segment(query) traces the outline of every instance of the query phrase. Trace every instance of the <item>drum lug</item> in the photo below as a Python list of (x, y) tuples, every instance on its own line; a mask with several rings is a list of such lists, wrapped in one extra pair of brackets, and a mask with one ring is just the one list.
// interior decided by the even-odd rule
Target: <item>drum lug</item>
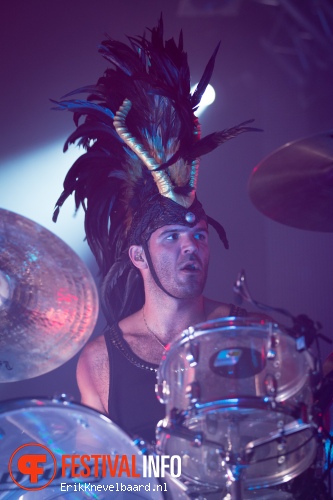
[(196, 341), (195, 343), (193, 342), (194, 343), (189, 343), (188, 347), (187, 345), (188, 351), (186, 355), (186, 359), (189, 363), (190, 367), (195, 367), (197, 364), (199, 360), (199, 345)]
[(190, 326), (190, 327), (184, 330), (183, 331), (181, 334), (181, 338), (187, 338), (185, 337), (192, 338), (195, 333), (196, 330), (195, 329), (193, 326)]
[(163, 434), (167, 434), (171, 436), (177, 437), (181, 439), (184, 439), (190, 443), (194, 448), (198, 448), (202, 445), (204, 438), (202, 433), (193, 431), (187, 428), (182, 425), (174, 425), (172, 422), (170, 426), (158, 425), (156, 430), (157, 440), (160, 441)]
[(264, 384), (267, 396), (273, 397), (276, 396), (277, 392), (277, 382), (273, 374), (267, 374), (264, 381)]
[(276, 358), (276, 348), (279, 342), (276, 336), (274, 334), (270, 336), (270, 338), (269, 343), (267, 351), (267, 359), (268, 359), (272, 360)]
[(162, 381), (164, 382), (155, 384), (155, 393), (160, 403), (165, 404), (169, 401), (170, 391), (168, 383), (164, 380)]
[(52, 401), (56, 403), (60, 403), (69, 404), (72, 402), (73, 402), (73, 397), (66, 394), (66, 393), (62, 393), (60, 394), (56, 394), (52, 397)]
[(191, 403), (197, 403), (200, 399), (201, 392), (200, 385), (198, 381), (195, 381), (191, 383), (186, 387), (186, 395), (189, 399)]
[(149, 445), (146, 441), (141, 438), (138, 437), (133, 440), (133, 444), (137, 447), (142, 455), (148, 455), (152, 454), (152, 451)]
[(275, 359), (276, 355), (276, 351), (272, 349), (269, 349), (267, 352), (267, 359), (271, 359), (269, 360)]

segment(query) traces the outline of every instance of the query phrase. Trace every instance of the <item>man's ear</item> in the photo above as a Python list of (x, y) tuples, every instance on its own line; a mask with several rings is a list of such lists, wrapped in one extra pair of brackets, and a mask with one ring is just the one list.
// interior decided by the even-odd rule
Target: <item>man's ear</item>
[(131, 261), (134, 265), (136, 267), (139, 269), (146, 269), (148, 266), (146, 260), (144, 251), (141, 245), (131, 245), (129, 249), (129, 256)]

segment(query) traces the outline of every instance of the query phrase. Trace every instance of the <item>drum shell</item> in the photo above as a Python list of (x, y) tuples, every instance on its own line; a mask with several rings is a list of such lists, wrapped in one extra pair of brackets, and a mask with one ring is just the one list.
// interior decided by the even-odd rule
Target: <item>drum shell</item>
[(217, 402), (234, 400), (242, 398), (266, 400), (273, 397), (277, 403), (286, 401), (299, 393), (303, 387), (309, 385), (309, 375), (313, 365), (312, 356), (306, 351), (298, 352), (295, 340), (281, 330), (277, 324), (264, 321), (255, 321), (244, 318), (226, 318), (218, 321), (211, 321), (185, 331), (181, 337), (171, 344), (169, 351), (159, 367), (157, 378), (158, 396), (166, 405), (166, 413), (170, 415), (171, 409), (186, 410), (195, 403), (198, 410)]
[[(246, 465), (244, 480), (247, 488), (259, 488), (277, 485), (290, 480), (308, 468), (315, 459), (317, 450), (316, 429), (312, 422), (311, 410), (313, 401), (313, 393), (311, 385), (311, 373), (314, 368), (314, 359), (307, 350), (298, 351), (296, 341), (275, 323), (247, 318), (236, 318), (232, 317), (208, 322), (188, 329), (170, 345), (169, 351), (159, 367), (157, 388), (159, 397), (166, 405), (166, 416), (157, 429), (158, 444), (161, 452), (168, 454), (181, 450), (182, 460), (182, 469), (185, 479), (207, 485), (224, 486), (226, 479), (226, 470), (222, 463), (227, 449), (233, 457), (240, 457)], [(246, 452), (247, 446), (255, 442), (252, 459)], [(290, 433), (281, 447), (281, 436), (285, 429)]]
[[(315, 428), (310, 425), (306, 426), (298, 423), (290, 416), (281, 413), (270, 411), (234, 408), (202, 413), (196, 417), (188, 418), (183, 425), (185, 429), (192, 432), (192, 440), (185, 431), (183, 438), (179, 430), (175, 434), (173, 425), (168, 416), (161, 422), (157, 431), (157, 442), (160, 453), (169, 455), (176, 454), (180, 455), (182, 460), (182, 479), (199, 484), (220, 487), (225, 486), (227, 480), (226, 457), (225, 451), (232, 446), (231, 456), (240, 457), (242, 462), (245, 466), (242, 475), (245, 487), (251, 489), (271, 487), (291, 480), (310, 467), (315, 460), (318, 446)], [(282, 439), (278, 436), (283, 427), (292, 433)], [(200, 435), (204, 436), (202, 443), (198, 444), (196, 436)], [(252, 450), (248, 445), (253, 443), (255, 445)]]

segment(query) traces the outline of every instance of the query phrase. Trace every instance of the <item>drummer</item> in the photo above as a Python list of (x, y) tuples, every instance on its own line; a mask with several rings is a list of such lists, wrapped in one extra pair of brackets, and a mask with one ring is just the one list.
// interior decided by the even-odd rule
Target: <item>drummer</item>
[(227, 249), (228, 244), (224, 229), (218, 222), (208, 217), (196, 196), (196, 186), (200, 157), (228, 139), (251, 129), (241, 126), (200, 139), (200, 127), (193, 110), (198, 104), (211, 76), (217, 50), (212, 56), (194, 95), (190, 95), (189, 69), (180, 37), (179, 45), (172, 39), (164, 44), (162, 18), (151, 32), (151, 41), (138, 37), (131, 39), (131, 47), (109, 39), (102, 43), (100, 51), (115, 67), (106, 71), (95, 87), (85, 89), (91, 94), (87, 101), (66, 101), (59, 103), (60, 108), (74, 111), (76, 119), (85, 115), (84, 121), (69, 139), (69, 143), (79, 139), (87, 151), (74, 163), (65, 180), (64, 191), (58, 201), (55, 216), (68, 196), (74, 191), (77, 205), (82, 204), (85, 209), (85, 225), (87, 240), (98, 263), (102, 278), (101, 303), (108, 324), (103, 333), (84, 348), (77, 367), (77, 379), (83, 403), (107, 415), (130, 435), (154, 441), (156, 423), (164, 416), (164, 408), (155, 397), (156, 371), (168, 344), (187, 327), (210, 319), (233, 315), (245, 315), (246, 311), (231, 305), (210, 300), (203, 296), (209, 262), (209, 247), (208, 226), (213, 225)]

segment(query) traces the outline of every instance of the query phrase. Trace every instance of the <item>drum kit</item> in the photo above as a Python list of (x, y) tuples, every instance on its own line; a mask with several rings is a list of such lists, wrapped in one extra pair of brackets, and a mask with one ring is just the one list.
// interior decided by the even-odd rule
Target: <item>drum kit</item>
[[(156, 425), (157, 444), (154, 449), (139, 440), (133, 441), (107, 417), (62, 395), (52, 399), (38, 398), (11, 400), (0, 403), (0, 500), (38, 498), (42, 499), (131, 497), (181, 500), (185, 498), (239, 500), (261, 499), (284, 500), (306, 497), (295, 494), (290, 486), (305, 475), (317, 481), (317, 492), (305, 498), (318, 499), (331, 498), (326, 488), (320, 497), (319, 484), (330, 484), (329, 456), (332, 450), (332, 442), (323, 414), (329, 411), (333, 397), (332, 366), (323, 374), (320, 361), (313, 348), (320, 335), (318, 327), (304, 315), (293, 319), (293, 328), (287, 328), (266, 317), (226, 317), (189, 327), (170, 344), (157, 372), (156, 392), (160, 402), (166, 404), (166, 417)], [(79, 352), (92, 333), (98, 315), (98, 295), (90, 272), (75, 253), (53, 233), (19, 215), (0, 208), (0, 383), (24, 380), (44, 374), (60, 366)], [(288, 144), (273, 153), (255, 168), (249, 182), (250, 199), (259, 210), (272, 219), (294, 227), (317, 231), (333, 232), (333, 130), (313, 137)], [(142, 455), (181, 456), (181, 476), (177, 479), (165, 474), (166, 493), (158, 487), (158, 478), (127, 478), (126, 491), (139, 482), (143, 488), (131, 493), (103, 492), (111, 478), (94, 477), (101, 488), (97, 494), (88, 490), (76, 493), (77, 479), (66, 492), (59, 488), (64, 479), (57, 475), (47, 487), (36, 492), (26, 488), (22, 474), (8, 470), (13, 452), (33, 442), (51, 449), (57, 462), (64, 455), (85, 453), (85, 443), (94, 454), (125, 455), (139, 465)], [(245, 273), (240, 273), (234, 290), (245, 299), (260, 307), (250, 296), (245, 280)], [(325, 459), (325, 446), (331, 448)]]

